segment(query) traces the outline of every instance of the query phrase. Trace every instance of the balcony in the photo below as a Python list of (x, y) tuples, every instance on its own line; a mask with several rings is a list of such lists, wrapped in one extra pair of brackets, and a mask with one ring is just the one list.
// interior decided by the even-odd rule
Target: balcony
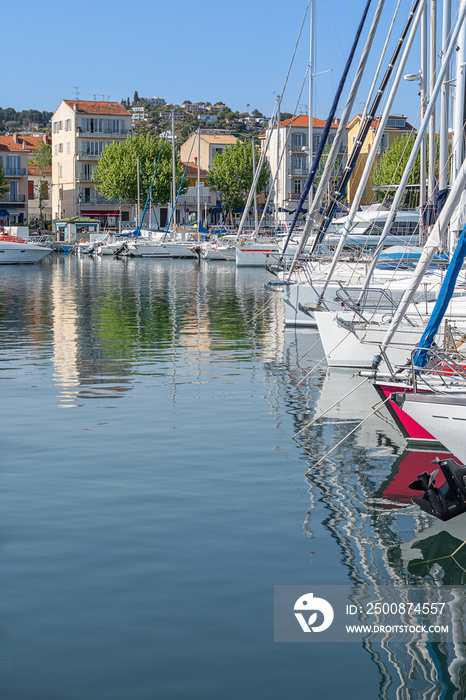
[(101, 131), (97, 132), (93, 131), (85, 131), (80, 127), (76, 127), (76, 137), (104, 137), (108, 138), (109, 136), (116, 139), (119, 138), (124, 138), (128, 135), (129, 131), (124, 129), (117, 132), (106, 130)]
[[(197, 195), (195, 194), (193, 195), (187, 194), (180, 196), (178, 202), (183, 203), (194, 206), (197, 205)], [(205, 204), (211, 205), (212, 203), (209, 195), (200, 195), (199, 200), (200, 204), (204, 205)]]
[(16, 168), (6, 167), (4, 172), (7, 177), (22, 177), (26, 175), (26, 168)]
[(82, 182), (93, 182), (93, 177), (91, 172), (91, 174), (87, 173), (77, 173), (76, 176), (76, 180)]
[(308, 153), (308, 147), (304, 144), (291, 143), (287, 148), (287, 151), (289, 155), (297, 153), (301, 154), (304, 153)]
[(293, 201), (299, 201), (301, 197), (301, 194), (299, 193), (290, 193), (288, 196), (288, 200)]
[[(105, 206), (120, 207), (120, 200), (109, 200), (103, 196), (93, 193), (87, 197), (83, 194), (80, 202), (78, 194), (75, 201), (76, 205), (81, 205), (81, 207), (98, 205), (101, 206)], [(127, 206), (124, 202), (121, 206)]]
[(291, 177), (306, 177), (310, 173), (309, 172), (306, 168), (302, 168), (290, 167), (288, 170), (288, 176)]
[(26, 201), (26, 195), (18, 194), (15, 195), (10, 193), (4, 198), (0, 200), (0, 203), (25, 203)]
[(77, 159), (80, 160), (84, 160), (99, 161), (101, 155), (90, 154), (86, 152), (82, 151), (81, 151), (77, 153)]

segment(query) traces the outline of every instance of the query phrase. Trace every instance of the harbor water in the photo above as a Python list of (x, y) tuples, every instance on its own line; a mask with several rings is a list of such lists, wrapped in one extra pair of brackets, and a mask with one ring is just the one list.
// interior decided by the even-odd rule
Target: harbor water
[(410, 504), (404, 468), (428, 470), (425, 456), (407, 453), (405, 442), (387, 412), (378, 411), (368, 418), (379, 398), (368, 381), (339, 402), (361, 379), (327, 370), (316, 331), (284, 329), (281, 294), (264, 288), (270, 274), (261, 269), (238, 269), (230, 263), (52, 256), (37, 266), (3, 266), (0, 272), (0, 377), (3, 423), (0, 477), (0, 699), (5, 700), (210, 700), (308, 698), (465, 698), (466, 660), (463, 642), (430, 644), (425, 649), (370, 643), (297, 644), (274, 642), (274, 586), (355, 584), (420, 586), (465, 585), (466, 557), (448, 557), (449, 537), (441, 532), (423, 541), (412, 560), (406, 556), (408, 543), (431, 528), (433, 520)]

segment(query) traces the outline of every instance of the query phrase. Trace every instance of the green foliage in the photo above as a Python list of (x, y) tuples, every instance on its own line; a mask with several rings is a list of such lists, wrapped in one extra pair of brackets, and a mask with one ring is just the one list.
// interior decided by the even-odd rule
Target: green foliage
[[(411, 134), (407, 134), (397, 138), (391, 147), (387, 149), (380, 159), (379, 165), (374, 170), (372, 174), (372, 182), (374, 187), (388, 186), (399, 184), (414, 143), (415, 136)], [(420, 181), (420, 155), (418, 154), (407, 185), (419, 185)], [(404, 206), (412, 207), (419, 205), (419, 191), (413, 192), (406, 191)], [(436, 146), (435, 177), (438, 178), (439, 146), (439, 142), (437, 138)], [(427, 136), (426, 147), (426, 167), (428, 173), (429, 165), (429, 136)], [(386, 192), (382, 191), (376, 194), (379, 201), (383, 200), (386, 196)]]
[(52, 146), (43, 142), (36, 148), (34, 157), (29, 162), (38, 168), (39, 181), (38, 185), (39, 205), (39, 217), (42, 222), (44, 218), (43, 213), (43, 202), (46, 191), (43, 186), (43, 182), (46, 182), (45, 178), (47, 171), (52, 165)]
[(0, 107), (0, 133), (4, 133), (8, 130), (20, 130), (31, 123), (37, 123), (41, 131), (50, 130), (50, 120), (52, 116), (52, 112), (33, 110), (35, 109), (23, 110), (19, 112), (10, 107), (4, 109)]
[[(253, 170), (252, 147), (251, 143), (238, 142), (227, 148), (215, 157), (212, 169), (209, 174), (209, 185), (216, 188), (222, 195), (223, 207), (229, 213), (238, 208), (245, 206), (248, 195), (252, 185), (254, 174)], [(270, 176), (268, 165), (264, 163), (260, 175), (257, 189), (258, 193), (263, 191), (266, 187)], [(260, 155), (259, 150), (256, 146), (255, 153), (257, 165)]]
[(3, 164), (0, 159), (0, 200), (5, 200), (9, 192), (10, 187), (9, 182), (6, 177), (4, 173)]
[[(99, 192), (110, 200), (115, 199), (135, 204), (137, 200), (137, 158), (139, 157), (140, 168), (144, 176), (140, 176), (140, 183), (141, 203), (147, 198), (148, 191), (161, 149), (162, 151), (152, 192), (152, 201), (155, 206), (167, 204), (170, 200), (172, 175), (172, 158), (171, 145), (166, 141), (162, 144), (163, 139), (157, 139), (150, 133), (130, 137), (123, 143), (112, 143), (105, 148), (98, 164), (93, 173), (93, 178), (96, 183), (96, 188)], [(176, 192), (179, 189), (184, 170), (177, 155), (176, 160)], [(186, 192), (187, 184), (183, 184), (182, 192)]]
[[(406, 134), (397, 138), (391, 147), (387, 149), (380, 159), (379, 165), (373, 170), (372, 177), (372, 182), (374, 187), (386, 186), (390, 185), (399, 184), (409, 158), (415, 138), (413, 134)], [(415, 162), (408, 184), (419, 184), (420, 178), (420, 158), (418, 154)]]

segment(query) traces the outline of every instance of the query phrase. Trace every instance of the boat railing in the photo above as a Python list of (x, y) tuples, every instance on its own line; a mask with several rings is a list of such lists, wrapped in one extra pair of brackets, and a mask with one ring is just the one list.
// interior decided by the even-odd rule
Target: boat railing
[[(443, 348), (433, 345), (428, 348), (420, 346), (413, 349), (411, 353), (410, 369), (411, 381), (414, 393), (424, 390), (429, 389), (438, 393), (442, 393), (442, 389), (451, 391), (455, 387), (464, 390), (466, 385), (466, 356), (455, 348), (453, 351), (449, 346), (450, 340), (444, 336), (444, 342), (447, 346)], [(415, 364), (416, 355), (421, 351), (427, 352), (428, 359), (425, 365), (421, 366)], [(434, 379), (436, 380), (435, 388), (431, 383)]]
[(342, 307), (355, 313), (359, 318), (365, 322), (369, 322), (368, 314), (371, 318), (374, 314), (382, 312), (393, 313), (397, 307), (397, 305), (389, 290), (374, 287), (367, 289), (362, 298), (360, 298), (361, 292), (361, 288), (344, 286), (340, 282), (340, 287), (336, 292), (336, 300), (340, 303)]

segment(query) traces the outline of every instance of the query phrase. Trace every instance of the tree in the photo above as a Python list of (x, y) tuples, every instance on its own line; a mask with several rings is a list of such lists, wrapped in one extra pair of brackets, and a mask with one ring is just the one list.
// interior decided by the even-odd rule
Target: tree
[(42, 223), (44, 219), (42, 210), (43, 206), (43, 200), (48, 196), (47, 187), (46, 175), (52, 164), (52, 150), (51, 145), (41, 142), (35, 151), (35, 155), (30, 162), (37, 168), (39, 179), (38, 187), (39, 205), (39, 218)]
[(9, 182), (4, 174), (3, 165), (2, 161), (0, 159), (0, 199), (5, 200), (9, 192), (10, 187)]
[[(253, 172), (252, 143), (243, 143), (239, 141), (227, 148), (221, 153), (217, 154), (213, 162), (213, 166), (208, 178), (210, 186), (215, 187), (222, 195), (222, 200), (225, 210), (230, 214), (236, 209), (245, 206), (248, 195), (252, 185), (254, 173)], [(267, 163), (264, 163), (258, 180), (257, 193), (261, 192), (266, 188), (270, 174)], [(260, 154), (259, 148), (255, 147), (256, 163), (258, 163)]]
[[(373, 170), (372, 177), (372, 182), (375, 187), (394, 185), (399, 184), (409, 158), (415, 138), (413, 134), (406, 134), (399, 137), (393, 142), (392, 146), (385, 151), (380, 158), (378, 166)], [(420, 174), (420, 159), (418, 154), (408, 184), (419, 184)]]
[[(112, 143), (105, 147), (99, 162), (93, 173), (93, 178), (96, 183), (96, 189), (109, 200), (116, 199), (136, 205), (137, 197), (137, 162), (138, 156), (141, 171), (140, 184), (141, 200), (146, 199), (160, 153), (160, 159), (152, 191), (152, 201), (154, 205), (164, 205), (170, 201), (172, 176), (172, 156), (170, 143), (161, 139), (156, 139), (151, 133), (129, 137), (124, 143)], [(177, 193), (180, 186), (184, 170), (177, 155), (176, 162), (176, 176), (175, 180)], [(188, 186), (184, 183), (181, 193), (185, 192)]]
[(139, 102), (140, 97), (139, 99), (139, 97), (137, 89), (134, 93), (133, 102), (135, 103)]

